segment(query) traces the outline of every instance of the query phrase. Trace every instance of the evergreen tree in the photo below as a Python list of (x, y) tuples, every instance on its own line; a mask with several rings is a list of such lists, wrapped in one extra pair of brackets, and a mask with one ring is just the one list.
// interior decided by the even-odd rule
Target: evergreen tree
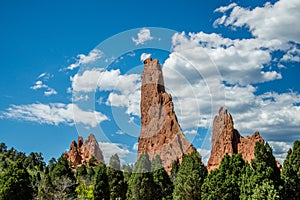
[(155, 192), (156, 196), (155, 199), (159, 199), (170, 200), (172, 199), (173, 185), (173, 184), (170, 179), (170, 178), (162, 165), (160, 157), (157, 155), (151, 162), (151, 168), (155, 185)]
[(207, 170), (201, 160), (201, 158), (198, 152), (193, 152), (191, 153), (183, 156), (183, 159), (176, 178), (174, 182), (174, 186), (173, 199), (176, 200), (180, 200), (185, 199), (194, 200), (201, 199), (201, 187), (207, 175)]
[(126, 164), (128, 165), (123, 165), (122, 167), (123, 177), (124, 175), (124, 180), (128, 187), (128, 183), (132, 173), (133, 169), (134, 166), (132, 165)]
[[(264, 144), (257, 142), (255, 148), (254, 155), (255, 153), (255, 158), (251, 161), (251, 165), (252, 169), (247, 168), (245, 174), (242, 179), (241, 189), (241, 193), (240, 198), (243, 199), (259, 198), (266, 199), (270, 196), (275, 199), (279, 199), (279, 193), (281, 188), (282, 183), (280, 177), (280, 171), (276, 164), (276, 160), (272, 153), (272, 149), (267, 142)], [(272, 188), (272, 190), (269, 189)]]
[(23, 160), (17, 160), (16, 162), (10, 165), (1, 177), (0, 182), (0, 199), (3, 200), (15, 200), (32, 199), (33, 197), (33, 191), (31, 187), (30, 179), (30, 175), (26, 169), (22, 164)]
[(100, 163), (97, 167), (94, 181), (94, 192), (93, 192), (95, 200), (109, 200), (110, 198), (110, 193), (109, 188), (108, 177), (106, 171), (106, 166), (104, 163)]
[(227, 155), (224, 156), (220, 165), (217, 169), (211, 172), (205, 180), (202, 186), (202, 199), (228, 199), (237, 200), (239, 199), (240, 191), (239, 184), (240, 186), (242, 174), (244, 173), (246, 163), (245, 162), (240, 154), (235, 154), (231, 156)]
[(141, 154), (139, 158), (135, 165), (133, 172), (131, 176), (128, 184), (127, 199), (132, 200), (149, 200), (156, 199), (155, 196), (155, 191), (154, 187), (155, 183), (154, 183), (152, 174), (150, 173), (151, 167), (151, 165), (148, 154)]
[(300, 199), (300, 141), (296, 141), (295, 140), (292, 151), (291, 149), (289, 150), (285, 161), (284, 162), (283, 167), (282, 176), (284, 180), (284, 199), (289, 199), (293, 200)]
[(58, 159), (56, 164), (53, 167), (52, 171), (50, 171), (50, 175), (52, 184), (54, 189), (54, 193), (55, 197), (66, 198), (70, 199), (71, 198), (75, 198), (76, 194), (75, 192), (76, 186), (76, 180), (70, 164), (63, 154), (62, 154), (60, 158)]
[(120, 170), (120, 160), (117, 154), (114, 154), (110, 159), (110, 167), (107, 168), (107, 172), (110, 190), (110, 199), (114, 200), (117, 199), (124, 199), (126, 198), (126, 194), (127, 186), (124, 180), (123, 172), (121, 171)]

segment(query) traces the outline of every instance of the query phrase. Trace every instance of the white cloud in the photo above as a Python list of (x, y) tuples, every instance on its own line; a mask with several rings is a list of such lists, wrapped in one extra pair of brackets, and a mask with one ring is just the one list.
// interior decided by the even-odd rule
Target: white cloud
[(97, 49), (93, 49), (88, 55), (80, 54), (77, 55), (77, 59), (78, 58), (76, 62), (68, 66), (67, 69), (72, 70), (78, 67), (83, 64), (87, 64), (93, 62), (102, 57), (103, 53), (102, 51)]
[(44, 91), (44, 95), (47, 96), (56, 95), (57, 93), (57, 91), (52, 88), (49, 88), (48, 86), (47, 91)]
[(89, 96), (88, 95), (78, 94), (80, 95), (75, 94), (75, 96), (74, 94), (72, 100), (75, 102), (81, 101), (85, 101), (89, 100)]
[(112, 90), (121, 91), (125, 93), (127, 92), (134, 91), (136, 88), (137, 82), (140, 81), (140, 75), (136, 74), (129, 74), (121, 75), (120, 70), (118, 70), (120, 69), (107, 71), (107, 70), (103, 71), (103, 69), (91, 69), (93, 70), (88, 70), (84, 71), (81, 75), (77, 74), (73, 77), (71, 77), (72, 84), (72, 88), (74, 92), (92, 92), (96, 90), (104, 91), (108, 91)]
[(146, 59), (151, 57), (151, 54), (146, 53), (142, 53), (140, 57), (140, 59), (142, 62), (146, 60)]
[[(47, 91), (44, 91), (44, 95), (47, 96), (56, 95), (57, 93), (58, 92), (54, 89), (45, 84), (40, 80), (38, 81), (36, 81), (34, 86), (31, 86), (30, 89), (34, 90), (38, 90), (43, 88)], [(42, 77), (44, 77), (43, 75)]]
[(272, 147), (274, 156), (275, 156), (278, 161), (279, 161), (282, 165), (286, 157), (288, 150), (292, 148), (292, 143), (284, 142), (274, 141), (270, 141), (268, 142), (271, 147)]
[(105, 120), (109, 120), (108, 117), (101, 113), (96, 111), (85, 111), (81, 109), (75, 104), (52, 103), (48, 104), (34, 103), (35, 104), (21, 105), (11, 105), (6, 111), (1, 113), (1, 117), (4, 118), (16, 119), (21, 120), (35, 122), (42, 124), (58, 125), (63, 124), (67, 125), (72, 126), (76, 123), (81, 123), (88, 126), (95, 127), (100, 123)]
[(215, 12), (223, 12), (223, 13), (237, 6), (237, 4), (236, 3), (232, 3), (227, 6), (223, 6), (216, 9), (215, 8)]
[(147, 41), (151, 40), (154, 38), (151, 35), (151, 33), (149, 29), (148, 29), (145, 28), (141, 29), (137, 35), (137, 38), (132, 37), (132, 40), (136, 45), (143, 44)]
[(52, 74), (45, 72), (41, 73), (37, 78), (37, 79), (41, 79), (45, 81), (47, 81), (55, 75), (52, 75)]
[(300, 27), (298, 21), (300, 17), (300, 1), (296, 0), (278, 0), (273, 6), (271, 3), (267, 3), (262, 7), (257, 7), (251, 10), (251, 9), (241, 7), (236, 4), (231, 4), (227, 7), (222, 7), (215, 10), (218, 12), (226, 12), (229, 8), (233, 8), (229, 15), (223, 20), (218, 20), (218, 24), (223, 24), (226, 26), (236, 27), (240, 27), (247, 26), (251, 32), (255, 37), (266, 40), (280, 39), (283, 42), (294, 41), (300, 43), (299, 33), (300, 31)]
[(292, 47), (290, 47), (292, 48), (288, 50), (286, 54), (282, 57), (280, 61), (285, 62), (300, 62), (300, 50), (298, 49), (294, 46)]
[[(279, 40), (267, 41), (262, 41), (255, 39), (236, 39), (224, 38), (220, 35), (214, 34), (208, 34), (201, 32), (197, 33), (189, 33), (187, 36), (185, 33), (179, 34), (175, 34), (173, 37), (173, 52), (168, 59), (176, 59), (176, 61), (167, 60), (165, 64), (180, 62), (179, 60), (185, 59), (190, 62), (190, 66), (176, 67), (182, 71), (188, 70), (192, 74), (191, 70), (195, 70), (202, 75), (205, 75), (205, 79), (216, 76), (215, 69), (219, 70), (222, 80), (232, 84), (238, 83), (242, 85), (246, 85), (250, 83), (256, 83), (279, 79), (281, 78), (281, 74), (273, 70), (270, 70), (264, 66), (268, 64), (272, 61), (271, 51), (278, 49), (281, 44)], [(184, 65), (187, 65), (186, 60)]]
[(36, 81), (34, 86), (29, 87), (34, 90), (37, 90), (43, 88), (47, 88), (48, 86), (42, 83), (44, 82), (41, 81)]
[(129, 118), (128, 123), (133, 123), (135, 118), (134, 117), (130, 117), (130, 120)]
[(136, 144), (135, 142), (133, 146), (132, 149), (137, 151), (138, 149), (138, 142)]
[(211, 150), (207, 149), (199, 148), (197, 150), (200, 154), (202, 156), (202, 160), (205, 165), (207, 165), (208, 159), (209, 159)]
[(184, 134), (189, 134), (193, 135), (197, 134), (197, 130), (195, 129), (191, 129), (193, 130), (186, 130), (185, 129)]
[(109, 163), (109, 160), (111, 156), (117, 153), (120, 159), (122, 165), (123, 163), (124, 165), (126, 157), (127, 157), (132, 153), (121, 144), (108, 142), (99, 142), (99, 145), (102, 151), (103, 151), (104, 159), (106, 163)]

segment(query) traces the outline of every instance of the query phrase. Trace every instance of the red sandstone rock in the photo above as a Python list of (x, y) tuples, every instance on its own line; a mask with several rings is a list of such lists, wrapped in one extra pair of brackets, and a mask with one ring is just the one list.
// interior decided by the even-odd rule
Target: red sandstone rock
[(224, 108), (220, 108), (219, 113), (214, 119), (213, 123), (212, 144), (212, 148), (210, 157), (208, 161), (207, 169), (210, 171), (216, 169), (220, 164), (222, 159), (226, 154), (230, 155), (238, 153), (242, 155), (243, 159), (250, 163), (254, 157), (254, 150), (256, 142), (264, 143), (264, 139), (260, 136), (259, 132), (255, 132), (251, 137), (246, 136), (246, 138), (242, 137), (238, 131), (234, 128), (234, 124), (231, 115), (226, 112), (228, 111)]
[(98, 143), (94, 135), (90, 134), (87, 139), (83, 142), (83, 139), (80, 135), (78, 138), (78, 143), (75, 142), (77, 141), (72, 141), (71, 145), (70, 146), (70, 150), (66, 153), (65, 154), (66, 158), (76, 166), (81, 164), (84, 163), (88, 163), (91, 158), (94, 157), (98, 162), (102, 162), (104, 159), (103, 160), (103, 155)]
[(178, 123), (173, 104), (171, 95), (165, 91), (163, 76), (161, 66), (157, 59), (148, 58), (144, 62), (144, 69), (142, 75), (141, 101), (140, 105), (142, 126), (138, 144), (138, 156), (143, 153), (148, 153), (151, 160), (157, 155), (159, 155), (166, 170), (170, 172), (172, 163), (177, 160), (181, 161), (184, 154), (190, 153), (197, 150), (188, 141), (182, 131)]

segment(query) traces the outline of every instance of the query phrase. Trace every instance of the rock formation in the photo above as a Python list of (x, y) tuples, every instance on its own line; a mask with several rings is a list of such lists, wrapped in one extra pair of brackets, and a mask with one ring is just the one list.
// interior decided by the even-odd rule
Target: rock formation
[(143, 153), (148, 153), (151, 160), (157, 155), (159, 155), (166, 170), (170, 172), (173, 161), (179, 160), (180, 163), (183, 155), (197, 150), (188, 142), (181, 129), (175, 113), (171, 95), (165, 91), (162, 69), (157, 59), (148, 58), (144, 62), (144, 69), (142, 75), (141, 101), (140, 105), (141, 115), (141, 131), (138, 143), (138, 156)]
[(66, 158), (76, 166), (84, 163), (88, 163), (91, 158), (94, 157), (96, 161), (97, 162), (101, 162), (105, 159), (103, 159), (103, 155), (98, 143), (94, 135), (90, 134), (87, 139), (83, 142), (83, 138), (79, 135), (78, 140), (77, 144), (76, 141), (72, 141), (69, 151), (65, 154)]
[(234, 128), (234, 124), (231, 115), (227, 113), (226, 109), (222, 107), (219, 111), (219, 113), (214, 119), (213, 123), (212, 142), (212, 148), (210, 157), (208, 161), (207, 168), (210, 171), (216, 169), (220, 164), (222, 159), (226, 154), (231, 155), (236, 153), (240, 153), (242, 155), (243, 159), (249, 162), (254, 158), (254, 150), (256, 142), (264, 143), (264, 139), (260, 136), (259, 132), (255, 132), (252, 136), (246, 136), (246, 138), (242, 137), (238, 131)]

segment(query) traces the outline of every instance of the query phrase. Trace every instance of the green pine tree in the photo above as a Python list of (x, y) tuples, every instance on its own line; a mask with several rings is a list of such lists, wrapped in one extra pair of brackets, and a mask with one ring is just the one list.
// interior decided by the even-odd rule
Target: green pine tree
[(291, 149), (289, 150), (285, 161), (283, 165), (282, 176), (284, 180), (284, 199), (289, 199), (293, 200), (300, 199), (300, 141), (296, 141), (295, 140), (292, 151)]
[(267, 142), (265, 144), (257, 142), (255, 148), (254, 155), (255, 153), (255, 158), (251, 162), (251, 168), (246, 169), (244, 176), (242, 177), (241, 190), (240, 199), (251, 199), (255, 198), (268, 199), (271, 195), (273, 199), (279, 199), (280, 197), (279, 193), (282, 186), (280, 175), (280, 171), (276, 164), (276, 160), (272, 153), (272, 149)]
[(114, 154), (110, 159), (110, 167), (107, 168), (107, 172), (110, 190), (110, 199), (113, 200), (118, 199), (123, 200), (121, 199), (126, 199), (126, 196), (127, 186), (124, 180), (123, 172), (120, 169), (120, 160), (117, 154)]
[(240, 154), (235, 154), (231, 156), (225, 155), (219, 167), (215, 170), (211, 172), (205, 180), (202, 186), (202, 199), (223, 199), (238, 200), (240, 195), (240, 190), (239, 186), (241, 182), (241, 178), (245, 170), (246, 166), (245, 162)]
[(174, 182), (174, 186), (173, 199), (176, 200), (182, 200), (186, 199), (193, 200), (201, 199), (201, 187), (207, 175), (207, 170), (203, 163), (202, 162), (201, 158), (198, 152), (193, 152), (191, 153), (183, 156), (183, 159), (176, 178)]
[(155, 184), (153, 180), (153, 177), (150, 171), (151, 169), (151, 165), (148, 154), (141, 154), (139, 158), (135, 165), (133, 172), (128, 183), (127, 199), (130, 200), (149, 200), (156, 199), (154, 186)]
[(7, 169), (0, 178), (0, 199), (3, 200), (15, 200), (32, 199), (33, 197), (33, 192), (30, 181), (30, 176), (28, 172), (24, 166), (23, 165), (23, 160), (17, 160), (7, 168)]
[(93, 192), (95, 200), (109, 200), (110, 198), (110, 192), (109, 188), (108, 177), (106, 171), (106, 166), (104, 163), (100, 163), (97, 167), (94, 181), (94, 192)]
[(155, 185), (155, 192), (156, 196), (155, 199), (171, 200), (172, 198), (173, 187), (173, 183), (171, 182), (170, 178), (165, 170), (162, 165), (160, 157), (157, 155), (151, 162), (151, 167), (153, 178)]

